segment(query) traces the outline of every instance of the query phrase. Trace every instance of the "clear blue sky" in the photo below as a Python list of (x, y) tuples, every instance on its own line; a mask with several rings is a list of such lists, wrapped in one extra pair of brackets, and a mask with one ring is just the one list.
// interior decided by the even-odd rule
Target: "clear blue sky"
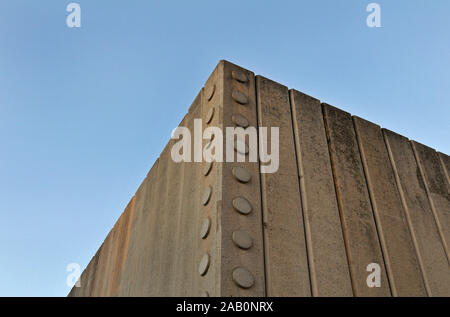
[(178, 125), (196, 95), (220, 59), (226, 59), (290, 87), (294, 88), (444, 152), (450, 155), (450, 0), (412, 0), (378, 1), (382, 11), (382, 28), (367, 28), (365, 7), (372, 1), (359, 0), (269, 1), (202, 0), (178, 1), (76, 1), (82, 6), (81, 28), (68, 28), (65, 23), (67, 1), (1, 0), (0, 8), (0, 296), (64, 296), (70, 291), (66, 284), (66, 264), (77, 261), (84, 268), (95, 253), (169, 139), (172, 129)]

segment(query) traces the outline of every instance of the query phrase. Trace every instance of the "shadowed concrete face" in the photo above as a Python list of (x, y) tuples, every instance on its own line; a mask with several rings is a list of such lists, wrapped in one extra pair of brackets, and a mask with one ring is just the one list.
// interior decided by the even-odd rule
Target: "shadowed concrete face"
[[(269, 141), (271, 128), (278, 128), (278, 169), (272, 173), (262, 173), (266, 162), (258, 156), (257, 160), (249, 160), (249, 152), (231, 146), (233, 156), (240, 151), (246, 161), (204, 162), (200, 156), (190, 162), (176, 162), (170, 157), (175, 140), (170, 140), (112, 230), (80, 277), (81, 287), (74, 287), (68, 296), (450, 296), (449, 246), (450, 242), (450, 163), (449, 156), (417, 143), (299, 92), (286, 87), (226, 61), (221, 60), (179, 125), (194, 133), (195, 120), (201, 119), (200, 133), (209, 128), (233, 128), (256, 129), (259, 149), (270, 150), (264, 142), (259, 128), (267, 128)], [(210, 140), (189, 141), (194, 153), (201, 153)], [(249, 147), (247, 139), (242, 141), (244, 150)], [(225, 150), (227, 140), (219, 138)]]

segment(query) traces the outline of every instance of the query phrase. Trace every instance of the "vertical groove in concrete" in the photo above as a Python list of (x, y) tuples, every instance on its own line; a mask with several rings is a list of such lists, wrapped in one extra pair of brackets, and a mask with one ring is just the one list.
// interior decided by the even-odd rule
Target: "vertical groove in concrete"
[(354, 122), (352, 117), (352, 123), (354, 132), (356, 137), (356, 141), (359, 153), (359, 158), (364, 168), (362, 168), (365, 181), (366, 181), (366, 185), (369, 196), (370, 204), (372, 212), (373, 217), (375, 222), (375, 226), (378, 237), (380, 243), (380, 247), (382, 252), (382, 256), (384, 263), (387, 275), (388, 283), (392, 296), (396, 297), (398, 296), (397, 289), (395, 286), (395, 281), (392, 277), (392, 272), (390, 263), (390, 259), (386, 256), (384, 235), (382, 234), (382, 230), (380, 224), (379, 225), (380, 220), (377, 213), (375, 213), (373, 198), (371, 195), (367, 173), (366, 169), (365, 169), (363, 157), (360, 143), (358, 139), (358, 136)]
[[(293, 130), (295, 158), (297, 165), (298, 180), (299, 186), (303, 225), (305, 245), (307, 256), (307, 262), (309, 277), (309, 284), (311, 296), (315, 297), (319, 296), (317, 272), (314, 262), (314, 256), (312, 238), (311, 227), (308, 219), (307, 200), (303, 177), (304, 171), (303, 163), (300, 150), (300, 135), (298, 132), (298, 124), (296, 121), (296, 117), (298, 120), (298, 111), (295, 107), (294, 92), (292, 89), (289, 93), (289, 103), (291, 114), (291, 125)], [(296, 95), (300, 95), (301, 93), (295, 91)], [(350, 292), (352, 287), (350, 283)]]
[(305, 224), (308, 247), (308, 255), (312, 284), (312, 291), (314, 296), (352, 296), (353, 294), (344, 240), (336, 197), (330, 160), (320, 101), (295, 90), (290, 90), (294, 131), (299, 173), (302, 205), (305, 219)]
[[(226, 162), (221, 165), (221, 184), (222, 198), (221, 205), (218, 209), (220, 213), (220, 245), (221, 259), (220, 296), (264, 296), (266, 292), (265, 287), (264, 254), (262, 232), (259, 167), (258, 161), (249, 162), (251, 152), (245, 156), (245, 162), (236, 162), (236, 155), (233, 162)], [(222, 60), (220, 64), (222, 68), (221, 76), (223, 83), (222, 96), (223, 100), (222, 109), (222, 118), (224, 135), (227, 127), (235, 127), (232, 115), (242, 115), (248, 120), (249, 126), (245, 131), (256, 130), (257, 126), (257, 117), (254, 73)], [(254, 280), (253, 286), (247, 288), (240, 287), (233, 277), (233, 271), (238, 268), (242, 268), (250, 272)], [(254, 244), (248, 249), (241, 249), (232, 240), (233, 231), (245, 231), (251, 238)], [(252, 205), (252, 211), (246, 215), (239, 213), (233, 206), (233, 199), (243, 197)], [(238, 181), (232, 174), (233, 168), (243, 168), (251, 175), (251, 179), (245, 183)], [(227, 142), (225, 137), (224, 142), (224, 155), (228, 152), (236, 154), (233, 147), (226, 151)], [(244, 100), (237, 101), (236, 97), (245, 96)], [(249, 146), (248, 136), (246, 141)]]
[(352, 274), (352, 270), (351, 265), (353, 263), (350, 245), (350, 242), (347, 235), (348, 230), (347, 227), (343, 212), (343, 203), (342, 198), (338, 189), (338, 183), (336, 178), (337, 172), (337, 163), (332, 154), (332, 148), (330, 144), (330, 133), (327, 122), (326, 117), (325, 111), (325, 107), (321, 102), (322, 117), (322, 121), (324, 126), (327, 142), (327, 148), (330, 160), (330, 164), (331, 168), (334, 191), (336, 198), (337, 205), (338, 209), (340, 222), (344, 243), (347, 260), (348, 268), (350, 275), (350, 279), (353, 296), (356, 296), (356, 285), (355, 287), (356, 280)]
[(264, 230), (265, 236), (266, 270), (268, 290), (267, 288), (267, 296), (311, 296), (302, 208), (300, 198), (298, 174), (288, 90), (286, 87), (262, 77), (256, 76), (258, 102), (258, 126), (267, 128), (270, 143), (270, 131), (272, 127), (279, 128), (279, 159), (280, 165), (278, 171), (261, 175), (262, 181), (263, 209), (265, 226)]
[[(353, 289), (355, 296), (390, 296), (390, 291), (383, 256), (381, 250), (367, 187), (351, 115), (327, 104), (323, 104), (323, 109), (329, 147), (337, 196), (347, 248), (350, 271), (352, 278)], [(380, 265), (381, 271), (381, 287), (369, 288), (366, 282), (368, 274), (366, 268), (371, 263), (376, 263)]]
[(259, 128), (259, 119), (261, 115), (258, 106), (259, 102), (258, 98), (256, 79), (254, 82), (255, 97), (256, 109), (257, 126), (258, 132), (257, 130), (258, 138), (258, 160), (259, 170), (258, 168), (259, 175), (260, 195), (259, 199), (261, 208), (261, 235), (263, 251), (263, 267), (265, 279), (264, 278), (265, 283), (264, 287), (265, 291), (264, 296), (267, 297), (268, 295), (268, 291), (269, 287), (268, 282), (268, 276), (267, 272), (268, 268), (268, 263), (271, 261), (268, 257), (265, 233), (265, 222), (263, 210), (265, 204), (264, 200), (263, 189), (263, 184), (262, 169), (260, 157), (261, 143), (263, 137), (260, 133)]
[(414, 238), (418, 256), (429, 296), (450, 296), (450, 276), (449, 266), (446, 255), (426, 192), (423, 180), (417, 165), (412, 148), (407, 138), (390, 131), (383, 129), (383, 133), (396, 178), (396, 181), (400, 191), (406, 214), (408, 217), (411, 234)]
[(406, 200), (405, 192), (400, 180), (399, 174), (399, 170), (396, 163), (394, 159), (392, 148), (388, 139), (387, 138), (386, 129), (381, 129), (383, 137), (391, 164), (394, 175), (395, 180), (404, 210), (406, 221), (407, 219), (408, 226), (416, 253), (417, 258), (420, 268), (425, 288), (428, 296), (431, 296), (431, 292), (428, 279), (425, 273), (426, 268), (424, 263), (423, 258), (419, 249), (420, 247), (417, 237), (417, 235), (413, 228), (413, 222), (410, 210)]
[(410, 141), (412, 146), (421, 175), (424, 180), (424, 184), (439, 231), (446, 253), (448, 261), (450, 262), (449, 246), (450, 242), (450, 198), (449, 185), (442, 167), (437, 153), (433, 149), (414, 141)]
[(426, 296), (426, 291), (421, 270), (419, 264), (400, 196), (395, 180), (394, 174), (385, 145), (380, 127), (372, 123), (357, 117), (353, 117), (354, 124), (368, 186), (370, 196), (385, 260), (389, 267), (391, 284), (398, 296)]

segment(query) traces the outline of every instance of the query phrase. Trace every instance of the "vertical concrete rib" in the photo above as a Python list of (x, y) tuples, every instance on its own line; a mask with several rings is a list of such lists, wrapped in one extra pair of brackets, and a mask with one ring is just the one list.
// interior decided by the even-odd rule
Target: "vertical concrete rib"
[(433, 149), (414, 141), (410, 141), (412, 146), (421, 175), (424, 180), (424, 184), (439, 231), (446, 252), (447, 258), (450, 264), (449, 248), (450, 240), (450, 195), (449, 184), (446, 179), (446, 176), (437, 153)]
[[(355, 296), (390, 296), (390, 289), (379, 241), (361, 160), (351, 115), (327, 104), (323, 104), (323, 110), (336, 192), (346, 244), (353, 289)], [(366, 281), (368, 274), (366, 268), (371, 263), (376, 263), (380, 265), (381, 287), (369, 288)]]
[(401, 199), (396, 183), (394, 174), (383, 138), (380, 126), (355, 116), (353, 119), (358, 142), (374, 214), (386, 264), (389, 268), (390, 274), (389, 279), (398, 296), (427, 296), (422, 274)]
[(279, 169), (270, 173), (261, 174), (263, 206), (265, 254), (266, 262), (267, 296), (311, 296), (302, 207), (300, 199), (299, 184), (291, 114), (288, 91), (286, 87), (258, 75), (256, 81), (258, 105), (258, 128), (267, 128), (267, 142), (271, 141), (271, 128), (279, 128)]
[[(265, 288), (264, 257), (260, 192), (259, 165), (257, 161), (249, 162), (251, 153), (247, 153), (245, 157), (245, 162), (236, 162), (236, 155), (233, 162), (226, 162), (221, 165), (221, 190), (222, 200), (218, 208), (220, 214), (219, 233), (220, 237), (219, 248), (221, 253), (220, 262), (220, 296), (265, 296)], [(219, 64), (219, 72), (221, 80), (219, 85), (222, 101), (219, 113), (224, 133), (226, 134), (226, 128), (242, 127), (247, 132), (257, 128), (257, 119), (255, 85), (254, 73), (222, 60)], [(239, 246), (239, 239), (235, 240), (236, 232), (249, 238), (252, 243), (249, 248), (243, 248)], [(245, 181), (239, 180), (238, 176), (243, 174), (250, 177)], [(226, 152), (235, 153), (232, 144), (231, 145)], [(225, 150), (227, 146), (226, 137), (223, 144)], [(243, 143), (243, 138), (237, 138)], [(246, 209), (249, 205), (252, 209)]]
[(308, 248), (308, 256), (313, 296), (352, 296), (353, 294), (344, 240), (339, 215), (324, 124), (320, 101), (295, 90), (291, 90), (290, 94), (298, 167), (298, 172), (300, 183), (302, 205), (305, 221), (305, 226)]
[(429, 296), (450, 296), (450, 276), (449, 266), (446, 255), (426, 192), (423, 180), (418, 168), (413, 151), (408, 139), (389, 130), (383, 129), (383, 133), (401, 197), (409, 223), (411, 233), (414, 239), (419, 260), (421, 264), (423, 274)]

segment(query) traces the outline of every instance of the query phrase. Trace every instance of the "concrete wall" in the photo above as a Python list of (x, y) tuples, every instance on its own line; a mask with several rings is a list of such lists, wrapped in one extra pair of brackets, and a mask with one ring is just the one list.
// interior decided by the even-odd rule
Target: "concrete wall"
[[(81, 276), (81, 288), (74, 287), (68, 296), (450, 296), (450, 178), (450, 160), (448, 156), (320, 101), (225, 61), (221, 60), (179, 125), (194, 130), (194, 119), (203, 118), (202, 129), (212, 126), (220, 127), (224, 131), (229, 126), (278, 127), (280, 136), (280, 166), (278, 172), (271, 174), (260, 174), (261, 162), (225, 163), (190, 162), (176, 163), (169, 157), (174, 140), (169, 142), (106, 239)], [(380, 266), (380, 287), (368, 288), (366, 280), (370, 273), (366, 269), (371, 262)]]

